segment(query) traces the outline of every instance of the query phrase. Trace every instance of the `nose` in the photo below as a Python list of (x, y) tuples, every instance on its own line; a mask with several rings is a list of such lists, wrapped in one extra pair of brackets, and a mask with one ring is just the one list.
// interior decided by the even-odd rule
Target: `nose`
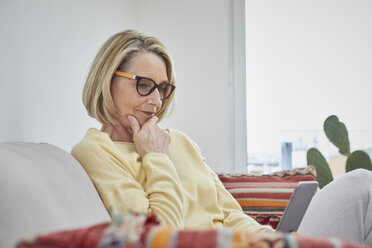
[(155, 89), (148, 97), (148, 103), (155, 106), (157, 109), (158, 110), (160, 109), (162, 105), (162, 101), (158, 89)]

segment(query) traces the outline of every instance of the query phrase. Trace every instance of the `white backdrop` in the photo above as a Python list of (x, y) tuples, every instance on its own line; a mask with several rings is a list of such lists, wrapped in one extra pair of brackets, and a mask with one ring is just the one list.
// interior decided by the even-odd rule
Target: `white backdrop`
[(185, 132), (198, 143), (209, 165), (216, 171), (231, 171), (232, 153), (231, 149), (230, 86), (231, 20), (229, 0), (200, 1), (146, 0), (110, 0), (106, 1), (92, 0), (67, 1), (49, 0), (0, 0), (0, 95), (1, 99), (0, 112), (0, 141), (24, 141), (52, 143), (68, 151), (80, 140), (89, 127), (99, 127), (98, 123), (88, 117), (81, 102), (81, 92), (89, 66), (99, 48), (109, 36), (124, 29), (135, 28), (145, 33), (159, 37), (168, 48), (173, 56), (178, 81), (175, 110), (169, 119), (162, 124)]

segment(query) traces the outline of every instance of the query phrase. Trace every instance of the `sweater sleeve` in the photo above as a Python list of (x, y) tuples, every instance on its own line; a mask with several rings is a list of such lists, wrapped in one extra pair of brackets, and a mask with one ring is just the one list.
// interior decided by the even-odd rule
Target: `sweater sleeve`
[(214, 171), (206, 164), (205, 159), (201, 154), (200, 150), (196, 143), (192, 142), (200, 157), (208, 171), (214, 182), (217, 194), (219, 207), (223, 212), (224, 217), (223, 220), (223, 225), (226, 227), (252, 232), (271, 231), (275, 231), (272, 227), (268, 225), (262, 225), (257, 222), (252, 218), (244, 213), (241, 207), (234, 197), (230, 194), (223, 185)]
[(262, 225), (257, 222), (252, 218), (244, 213), (241, 208), (239, 204), (233, 196), (227, 191), (218, 177), (212, 170), (208, 168), (213, 179), (216, 187), (219, 202), (220, 206), (223, 210), (224, 216), (224, 220), (223, 222), (224, 226), (232, 228), (237, 229), (253, 232), (270, 231), (275, 231), (272, 227), (268, 225)]
[(78, 144), (74, 147), (71, 153), (80, 163), (84, 168), (96, 187), (107, 209), (111, 207), (117, 212), (124, 213), (128, 211), (143, 212), (147, 212), (151, 209), (156, 213), (162, 223), (173, 227), (182, 228), (184, 224), (183, 197), (180, 180), (172, 163), (167, 156), (163, 154), (153, 153), (147, 154), (142, 160), (142, 166), (147, 179), (144, 184), (139, 183), (134, 176), (126, 162), (118, 159), (118, 155), (114, 149), (104, 145), (86, 142)]
[(145, 189), (148, 195), (149, 206), (159, 217), (164, 223), (173, 227), (180, 228), (184, 228), (184, 219), (183, 202), (184, 202), (181, 182), (174, 166), (167, 156), (165, 154), (155, 153), (149, 153), (143, 157), (143, 165), (146, 172), (147, 179)]

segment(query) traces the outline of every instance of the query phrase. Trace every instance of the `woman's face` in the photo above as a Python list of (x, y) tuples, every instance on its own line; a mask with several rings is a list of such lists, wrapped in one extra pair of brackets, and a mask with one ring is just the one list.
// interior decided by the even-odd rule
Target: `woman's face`
[[(120, 125), (130, 129), (130, 125), (127, 116), (130, 115), (136, 117), (141, 127), (149, 118), (150, 118), (156, 114), (162, 108), (162, 101), (157, 88), (149, 96), (143, 96), (139, 95), (136, 89), (136, 84), (137, 80), (116, 76), (114, 75), (111, 86), (111, 92), (114, 103), (118, 111), (118, 115), (117, 119)], [(125, 72), (140, 76), (146, 77), (154, 80), (158, 84), (165, 82), (168, 83), (167, 70), (164, 60), (158, 55), (151, 53), (139, 53), (132, 58), (128, 67)]]

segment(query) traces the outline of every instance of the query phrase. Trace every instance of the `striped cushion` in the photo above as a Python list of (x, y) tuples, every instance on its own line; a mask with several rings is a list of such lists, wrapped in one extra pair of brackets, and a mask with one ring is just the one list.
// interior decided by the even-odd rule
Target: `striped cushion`
[(113, 248), (117, 247), (128, 248), (156, 247), (157, 248), (201, 248), (236, 247), (259, 248), (314, 248), (323, 247), (334, 248), (338, 247), (349, 248), (372, 248), (372, 246), (357, 244), (353, 244), (333, 238), (327, 239), (322, 239), (311, 237), (302, 236), (294, 233), (288, 234), (278, 232), (274, 233), (257, 233), (245, 232), (228, 228), (210, 229), (203, 230), (191, 229), (176, 229), (159, 224), (156, 220), (156, 216), (152, 216), (138, 215), (129, 213), (113, 221), (113, 223), (104, 223), (84, 228), (67, 230), (41, 235), (21, 241), (16, 248)]
[(294, 188), (299, 181), (312, 181), (316, 180), (316, 172), (314, 166), (309, 166), (307, 167), (288, 170), (265, 175), (230, 174), (220, 173), (218, 175), (225, 187), (239, 203), (246, 214), (252, 217), (262, 224), (268, 224), (275, 228), (276, 228), (292, 193), (293, 193)]

